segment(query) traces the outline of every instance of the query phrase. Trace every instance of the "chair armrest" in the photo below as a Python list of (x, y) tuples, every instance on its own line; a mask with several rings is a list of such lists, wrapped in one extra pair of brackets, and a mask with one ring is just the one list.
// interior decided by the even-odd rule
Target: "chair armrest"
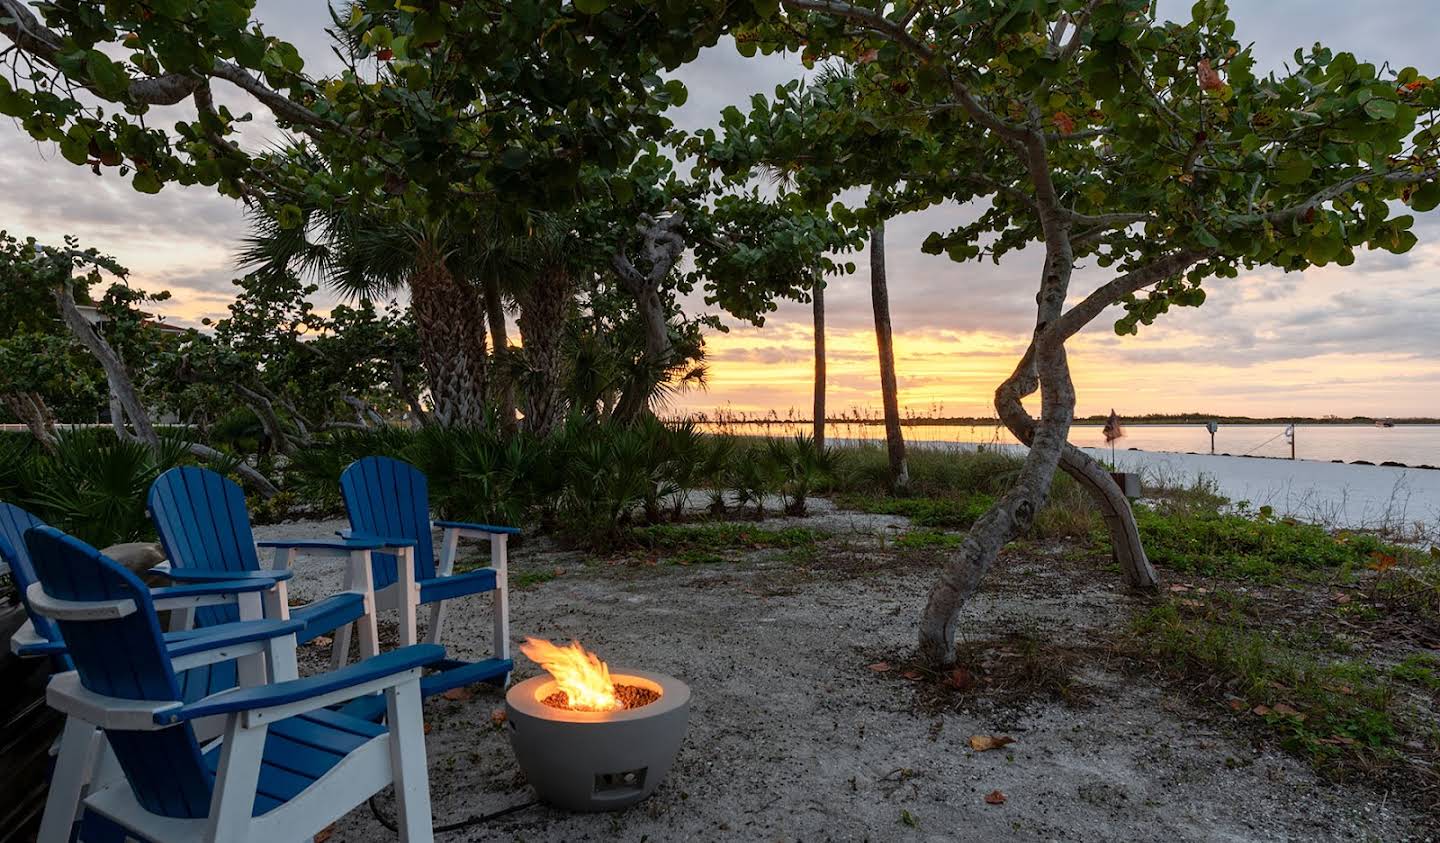
[[(441, 660), (444, 655), (444, 647), (431, 644), (421, 644), (398, 649), (365, 660), (337, 671), (266, 685), (240, 689), (215, 695), (188, 704), (154, 713), (156, 724), (166, 725), (204, 717), (242, 712), (257, 720), (269, 720), (265, 713), (278, 709), (289, 709), (283, 717), (364, 695), (407, 681), (409, 672)], [(304, 708), (292, 707), (296, 703), (306, 704)]]
[(68, 654), (67, 647), (63, 642), (52, 641), (41, 639), (40, 641), (27, 643), (12, 642), (12, 653), (20, 658), (46, 657)]
[(349, 551), (356, 550), (379, 550), (391, 547), (415, 546), (416, 542), (408, 539), (384, 538), (362, 535), (347, 534), (331, 538), (287, 539), (269, 539), (257, 541), (257, 546), (264, 548), (279, 549)]
[(453, 529), (462, 531), (462, 535), (466, 533), (479, 533), (495, 535), (517, 535), (521, 534), (521, 529), (517, 527), (491, 525), (476, 523), (441, 520), (433, 521), (433, 526), (448, 530)]
[(370, 543), (369, 549), (376, 550), (386, 550), (404, 548), (413, 548), (418, 546), (418, 540), (409, 538), (376, 536), (371, 534), (359, 533), (349, 529), (343, 529), (336, 532), (343, 540)]
[(201, 634), (188, 635), (167, 644), (167, 652), (172, 659), (215, 649), (296, 634), (306, 628), (303, 620), (258, 620), (228, 623), (196, 630)]
[(154, 589), (150, 592), (152, 599), (157, 601), (166, 599), (261, 592), (275, 588), (276, 578), (266, 577), (247, 580), (228, 580), (217, 582), (204, 582)]
[(173, 581), (183, 583), (211, 583), (238, 582), (250, 580), (262, 580), (277, 581), (288, 580), (293, 576), (293, 572), (286, 570), (230, 571), (220, 571), (185, 568), (172, 568), (167, 564), (150, 568), (150, 573), (165, 577)]
[(35, 630), (32, 621), (27, 619), (12, 635), (10, 639), (10, 649), (13, 654), (22, 658), (57, 655), (66, 653), (67, 649), (64, 641), (53, 641), (42, 636)]

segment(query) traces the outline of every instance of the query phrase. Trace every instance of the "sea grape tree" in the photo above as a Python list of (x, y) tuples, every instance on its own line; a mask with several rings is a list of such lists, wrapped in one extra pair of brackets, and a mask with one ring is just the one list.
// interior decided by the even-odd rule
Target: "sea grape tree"
[[(243, 200), (282, 230), (299, 229), (316, 216), (406, 221), (415, 258), (406, 274), (438, 420), (475, 424), (483, 417), (485, 312), (472, 279), (457, 274), (445, 259), (456, 244), (474, 238), (497, 210), (513, 230), (530, 231), (539, 212), (563, 211), (590, 197), (634, 194), (627, 167), (645, 145), (660, 140), (671, 126), (662, 112), (685, 99), (684, 85), (662, 75), (689, 61), (736, 22), (755, 19), (753, 4), (712, 1), (658, 4), (633, 0), (519, 0), (405, 4), (368, 0), (336, 4), (332, 29), (336, 56), (304, 57), (295, 45), (266, 33), (250, 0), (71, 2), (0, 1), (0, 34), (10, 41), (0, 77), (0, 114), (13, 116), (34, 139), (55, 142), (66, 159), (102, 174), (119, 174), (143, 192), (157, 192), (167, 183), (202, 184)], [(527, 324), (540, 325), (574, 285), (567, 272), (540, 273)], [(254, 110), (263, 110), (307, 155), (244, 128)]]
[[(1124, 571), (1137, 587), (1156, 583), (1126, 502), (1101, 465), (1067, 442), (1076, 399), (1065, 342), (1112, 307), (1122, 308), (1115, 330), (1131, 334), (1174, 307), (1203, 304), (1206, 280), (1264, 266), (1290, 271), (1332, 263), (1349, 265), (1358, 249), (1408, 250), (1416, 243), (1411, 213), (1440, 205), (1435, 121), (1440, 90), (1417, 70), (1375, 66), (1320, 46), (1298, 52), (1282, 73), (1258, 74), (1251, 49), (1238, 40), (1224, 1), (1201, 0), (1181, 22), (1160, 20), (1150, 0), (1028, 0), (1024, 2), (844, 2), (840, 0), (781, 0), (782, 14), (740, 36), (743, 49), (801, 49), (807, 61), (847, 61), (854, 72), (826, 75), (823, 91), (791, 84), (747, 114), (730, 112), (704, 152), (705, 160), (739, 174), (756, 161), (794, 160), (801, 190), (814, 201), (827, 201), (845, 188), (884, 183), (913, 208), (944, 202), (983, 204), (978, 220), (930, 235), (924, 248), (961, 261), (1041, 247), (1045, 259), (1033, 292), (1036, 308), (1033, 333), (1013, 372), (995, 391), (995, 408), (1010, 431), (1031, 447), (1014, 486), (976, 524), (931, 591), (920, 627), (920, 650), (935, 663), (951, 661), (958, 615), (1005, 543), (1026, 531), (1043, 505), (1057, 467), (1078, 478), (1100, 503)], [(1105, 268), (1110, 277), (1088, 290), (1072, 285), (1080, 261)], [(854, 215), (863, 224), (880, 216), (867, 207)], [(1039, 393), (1039, 413), (1033, 415), (1023, 402)]]

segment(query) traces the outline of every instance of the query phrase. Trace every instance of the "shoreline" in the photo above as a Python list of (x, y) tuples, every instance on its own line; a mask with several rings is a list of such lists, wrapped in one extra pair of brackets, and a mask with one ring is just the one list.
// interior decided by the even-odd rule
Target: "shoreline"
[[(1186, 416), (1171, 418), (1120, 418), (1123, 426), (1202, 426), (1211, 421), (1226, 426), (1277, 426), (1293, 424), (1301, 426), (1346, 427), (1379, 427), (1440, 426), (1440, 418), (1419, 417), (1403, 418), (1387, 418), (1355, 417), (1344, 419), (1328, 419), (1301, 417), (1293, 418), (1276, 417), (1270, 418), (1208, 416)], [(703, 413), (696, 417), (682, 417), (668, 421), (692, 420), (700, 424), (723, 426), (813, 426), (813, 419), (774, 419), (756, 418), (711, 420)], [(940, 418), (902, 418), (901, 427), (955, 426), (960, 427), (1004, 427), (998, 419), (974, 417)], [(838, 426), (849, 425), (881, 426), (885, 424), (883, 418), (869, 416), (860, 418), (827, 418), (826, 424)], [(1072, 427), (1103, 427), (1107, 421), (1105, 417), (1088, 416), (1072, 423)], [(1380, 421), (1388, 422), (1388, 425), (1378, 425)]]

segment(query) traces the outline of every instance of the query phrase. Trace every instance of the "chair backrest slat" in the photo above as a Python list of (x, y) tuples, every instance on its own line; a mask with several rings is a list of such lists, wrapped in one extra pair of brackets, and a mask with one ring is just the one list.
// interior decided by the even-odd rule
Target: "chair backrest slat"
[[(167, 654), (149, 590), (134, 574), (88, 545), (53, 528), (42, 526), (29, 529), (23, 536), (37, 579), (45, 593), (52, 598), (81, 602), (126, 599), (134, 601), (138, 610), (122, 617), (97, 620), (62, 619), (55, 621), (67, 645), (82, 685), (91, 692), (111, 698), (160, 702), (182, 700), (181, 689)], [(138, 801), (149, 811), (166, 816), (190, 818), (208, 816), (213, 780), (202, 760), (193, 730), (188, 723), (157, 730), (142, 731), (106, 729), (106, 736)]]
[[(155, 524), (168, 559), (173, 567), (220, 571), (253, 571), (261, 569), (243, 490), (235, 483), (217, 472), (199, 466), (184, 466), (171, 469), (159, 476), (151, 486), (147, 500), (147, 508)], [(209, 626), (239, 620), (234, 604), (199, 608), (196, 613), (197, 626)]]
[[(37, 634), (50, 641), (60, 641), (60, 632), (54, 621), (33, 611), (25, 592), (36, 578), (24, 538), (25, 532), (33, 527), (46, 526), (42, 520), (25, 510), (12, 504), (0, 502), (0, 558), (10, 570), (13, 584), (17, 590), (22, 604)], [(51, 660), (56, 671), (66, 671), (72, 667), (68, 657), (58, 655)]]
[[(417, 579), (429, 579), (435, 576), (428, 495), (428, 482), (423, 472), (411, 464), (388, 457), (373, 456), (356, 460), (341, 474), (341, 488), (352, 529), (359, 533), (416, 540), (415, 559)], [(390, 585), (395, 579), (393, 555), (373, 554), (376, 589)]]

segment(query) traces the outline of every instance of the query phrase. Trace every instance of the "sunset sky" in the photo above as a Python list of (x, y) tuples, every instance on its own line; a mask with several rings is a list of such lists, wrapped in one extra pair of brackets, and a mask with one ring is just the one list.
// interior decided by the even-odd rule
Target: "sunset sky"
[[(1071, 344), (1081, 414), (1199, 410), (1249, 415), (1440, 415), (1440, 217), (1436, 213), (1416, 224), (1421, 243), (1410, 254), (1365, 253), (1349, 268), (1333, 267), (1288, 275), (1270, 271), (1210, 282), (1204, 308), (1175, 310), (1136, 337), (1116, 338), (1104, 316)], [(52, 145), (35, 145), (17, 126), (0, 124), (0, 227), (54, 241), (71, 232), (130, 267), (136, 284), (174, 293), (163, 312), (183, 324), (224, 313), (235, 274), (233, 253), (245, 229), (238, 204), (200, 188), (166, 187), (158, 196), (141, 195), (113, 175), (99, 178), (64, 161)], [(918, 414), (989, 415), (991, 391), (1013, 365), (1030, 327), (1039, 254), (1033, 250), (996, 264), (959, 264), (919, 253), (919, 244), (931, 230), (950, 228), (974, 210), (945, 205), (890, 222), (887, 249), (902, 405)], [(1440, 26), (1430, 0), (1393, 0), (1382, 6), (1314, 0), (1235, 0), (1232, 4), (1241, 40), (1253, 40), (1262, 66), (1277, 67), (1297, 48), (1318, 41), (1370, 61), (1417, 66), (1427, 76), (1440, 76)], [(811, 334), (809, 305), (789, 304), (759, 328), (741, 327), (709, 339), (710, 386), (678, 397), (675, 409), (807, 412), (811, 399)], [(858, 254), (858, 273), (833, 279), (827, 290), (831, 411), (880, 406), (865, 254)], [(721, 109), (805, 72), (796, 60), (779, 57), (744, 59), (724, 42), (678, 74), (690, 88), (690, 101), (673, 116), (684, 129), (713, 125)], [(260, 16), (270, 32), (298, 43), (313, 72), (327, 71), (322, 0), (259, 0)], [(1077, 296), (1107, 279), (1093, 266), (1076, 274)], [(1165, 0), (1162, 14), (1188, 15), (1189, 3)]]

